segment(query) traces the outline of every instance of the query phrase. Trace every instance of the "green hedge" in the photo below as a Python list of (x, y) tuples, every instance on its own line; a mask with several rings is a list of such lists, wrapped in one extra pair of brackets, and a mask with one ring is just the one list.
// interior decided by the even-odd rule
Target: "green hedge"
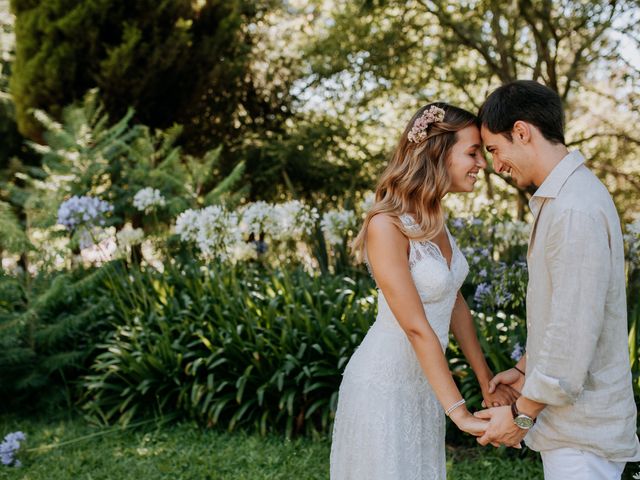
[(85, 392), (84, 409), (106, 422), (118, 420), (126, 422), (141, 414), (174, 414), (196, 418), (209, 425), (223, 425), (231, 430), (239, 426), (253, 426), (263, 433), (272, 430), (285, 431), (288, 435), (328, 430), (336, 404), (341, 372), (356, 346), (360, 343), (376, 312), (371, 280), (363, 274), (355, 279), (339, 276), (313, 276), (300, 269), (266, 272), (255, 266), (228, 268), (192, 264), (160, 273), (149, 271), (135, 273), (136, 295), (125, 289), (117, 289), (119, 325), (100, 346), (101, 351), (91, 368), (92, 373), (83, 380)]
[(109, 319), (113, 306), (103, 285), (109, 271), (105, 269), (84, 270), (78, 269), (72, 272), (49, 274), (39, 274), (33, 278), (10, 276), (0, 270), (0, 395), (3, 400), (0, 409), (4, 411), (38, 409), (63, 405), (69, 406), (76, 402), (81, 393), (76, 382), (80, 376), (87, 373), (96, 351), (96, 340), (102, 338), (112, 327)]

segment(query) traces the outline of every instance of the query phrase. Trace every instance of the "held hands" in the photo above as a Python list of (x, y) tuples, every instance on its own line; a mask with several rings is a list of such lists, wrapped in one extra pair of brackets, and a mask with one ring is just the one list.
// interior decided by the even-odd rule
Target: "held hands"
[(465, 406), (455, 409), (450, 415), (451, 420), (454, 422), (459, 429), (474, 436), (478, 437), (484, 434), (489, 422), (476, 417), (469, 412)]
[(483, 445), (491, 444), (497, 447), (502, 444), (516, 448), (521, 448), (520, 443), (527, 432), (514, 425), (510, 405), (517, 400), (524, 384), (524, 376), (515, 367), (495, 375), (486, 385), (482, 386), (483, 407), (490, 406), (494, 407), (471, 414), (464, 405), (451, 412), (450, 417), (460, 430), (478, 437), (478, 442)]
[(491, 394), (495, 391), (499, 385), (503, 385), (508, 386), (520, 394), (524, 385), (525, 377), (519, 371), (514, 368), (512, 368), (496, 374), (489, 382), (489, 387), (488, 389)]
[(489, 420), (485, 433), (477, 439), (478, 443), (484, 446), (491, 444), (497, 447), (501, 445), (505, 445), (519, 449), (522, 448), (520, 443), (526, 435), (527, 431), (518, 427), (513, 421), (513, 417), (510, 406), (503, 406), (480, 411), (473, 413), (479, 419)]
[(520, 428), (514, 424), (510, 405), (517, 400), (524, 385), (525, 378), (515, 367), (496, 374), (489, 382), (487, 390), (483, 389), (483, 406), (490, 406), (497, 407), (473, 413), (475, 417), (489, 421), (485, 433), (476, 440), (483, 446), (490, 444), (496, 447), (503, 445), (510, 446), (518, 449), (522, 448), (520, 443), (526, 435), (527, 431)]
[[(499, 383), (497, 385), (489, 383), (482, 387), (482, 395), (483, 397), (482, 406), (486, 408), (489, 407), (495, 407), (509, 405), (515, 402), (520, 395), (520, 393), (507, 384)], [(491, 381), (493, 381), (499, 376), (497, 376)]]

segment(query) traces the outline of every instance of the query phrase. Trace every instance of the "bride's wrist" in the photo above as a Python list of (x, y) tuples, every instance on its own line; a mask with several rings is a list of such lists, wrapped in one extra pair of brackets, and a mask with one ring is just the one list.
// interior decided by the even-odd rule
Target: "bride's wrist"
[(466, 418), (471, 415), (466, 406), (464, 405), (461, 406), (457, 408), (449, 414), (449, 418), (457, 425), (458, 425)]
[(488, 390), (490, 380), (492, 379), (494, 375), (488, 367), (486, 367), (486, 369), (481, 370), (477, 372), (474, 372), (476, 376), (476, 378), (480, 386), (485, 389)]

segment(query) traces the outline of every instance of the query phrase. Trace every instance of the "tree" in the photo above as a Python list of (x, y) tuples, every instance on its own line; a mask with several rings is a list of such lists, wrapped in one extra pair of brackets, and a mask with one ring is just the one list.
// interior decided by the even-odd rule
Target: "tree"
[[(229, 174), (244, 160), (248, 166), (244, 181), (251, 186), (248, 194), (252, 199), (304, 193), (308, 188), (323, 189), (328, 185), (344, 189), (353, 185), (353, 175), (360, 165), (340, 155), (301, 154), (289, 137), (298, 135), (300, 123), (292, 111), (294, 84), (303, 74), (302, 45), (306, 38), (308, 22), (303, 11), (279, 1), (253, 2), (248, 0), (214, 1), (171, 0), (131, 2), (122, 0), (11, 0), (17, 19), (17, 56), (11, 83), (16, 103), (18, 124), (22, 132), (38, 142), (43, 142), (41, 125), (33, 118), (32, 109), (44, 110), (59, 120), (65, 105), (81, 98), (87, 89), (97, 86), (110, 118), (121, 118), (131, 106), (136, 112), (133, 121), (155, 128), (166, 129), (177, 123), (183, 126), (179, 143), (188, 153), (199, 156), (219, 145), (225, 145), (219, 161), (222, 173)], [(344, 125), (322, 131), (322, 123), (314, 126), (317, 134), (336, 140), (336, 130), (345, 131)]]
[(134, 120), (154, 128), (166, 128), (176, 123), (185, 125), (185, 143), (194, 151), (201, 153), (225, 140), (233, 130), (231, 118), (239, 108), (256, 115), (266, 115), (270, 112), (255, 95), (249, 72), (249, 56), (252, 46), (246, 26), (261, 10), (247, 0), (216, 1), (166, 0), (147, 0), (132, 2), (121, 0), (12, 0), (12, 8), (16, 15), (17, 54), (11, 84), (16, 103), (18, 124), (21, 132), (33, 139), (40, 140), (41, 128), (31, 114), (32, 109), (41, 109), (58, 116), (64, 106), (80, 99), (88, 89), (99, 86), (108, 114), (118, 119), (132, 106), (137, 113)]
[(9, 79), (11, 72), (11, 64), (13, 60), (15, 51), (15, 39), (13, 25), (14, 20), (12, 15), (10, 14), (7, 1), (0, 1), (0, 138), (2, 138), (0, 145), (0, 169), (8, 168), (11, 157), (19, 153), (21, 148), (22, 138), (18, 131), (15, 119), (15, 109), (13, 101), (8, 89)]
[[(590, 164), (613, 189), (621, 209), (625, 200), (639, 192), (640, 176), (633, 172), (640, 145), (640, 137), (629, 127), (638, 123), (640, 72), (629, 63), (620, 50), (621, 41), (639, 42), (634, 36), (640, 9), (636, 1), (580, 1), (520, 0), (513, 2), (482, 0), (464, 2), (419, 0), (404, 2), (389, 0), (368, 0), (363, 2), (349, 2), (333, 9), (330, 25), (310, 52), (316, 87), (324, 89), (337, 79), (347, 79), (353, 86), (353, 95), (343, 100), (355, 113), (372, 112), (379, 103), (393, 104), (398, 117), (404, 121), (419, 104), (436, 99), (446, 99), (475, 111), (490, 90), (501, 84), (519, 78), (531, 78), (546, 84), (558, 92), (565, 105), (568, 121), (567, 137), (570, 146), (580, 146), (591, 160)], [(488, 169), (487, 188), (492, 189), (491, 177), (497, 176), (516, 190), (523, 215), (529, 192), (517, 188), (509, 179)]]

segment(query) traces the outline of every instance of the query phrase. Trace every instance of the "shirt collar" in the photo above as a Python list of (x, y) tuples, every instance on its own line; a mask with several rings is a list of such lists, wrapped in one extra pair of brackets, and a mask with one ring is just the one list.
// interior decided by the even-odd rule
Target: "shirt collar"
[(566, 155), (554, 168), (549, 174), (534, 194), (532, 198), (537, 197), (556, 198), (566, 181), (577, 168), (585, 163), (585, 158), (578, 150), (574, 150)]

